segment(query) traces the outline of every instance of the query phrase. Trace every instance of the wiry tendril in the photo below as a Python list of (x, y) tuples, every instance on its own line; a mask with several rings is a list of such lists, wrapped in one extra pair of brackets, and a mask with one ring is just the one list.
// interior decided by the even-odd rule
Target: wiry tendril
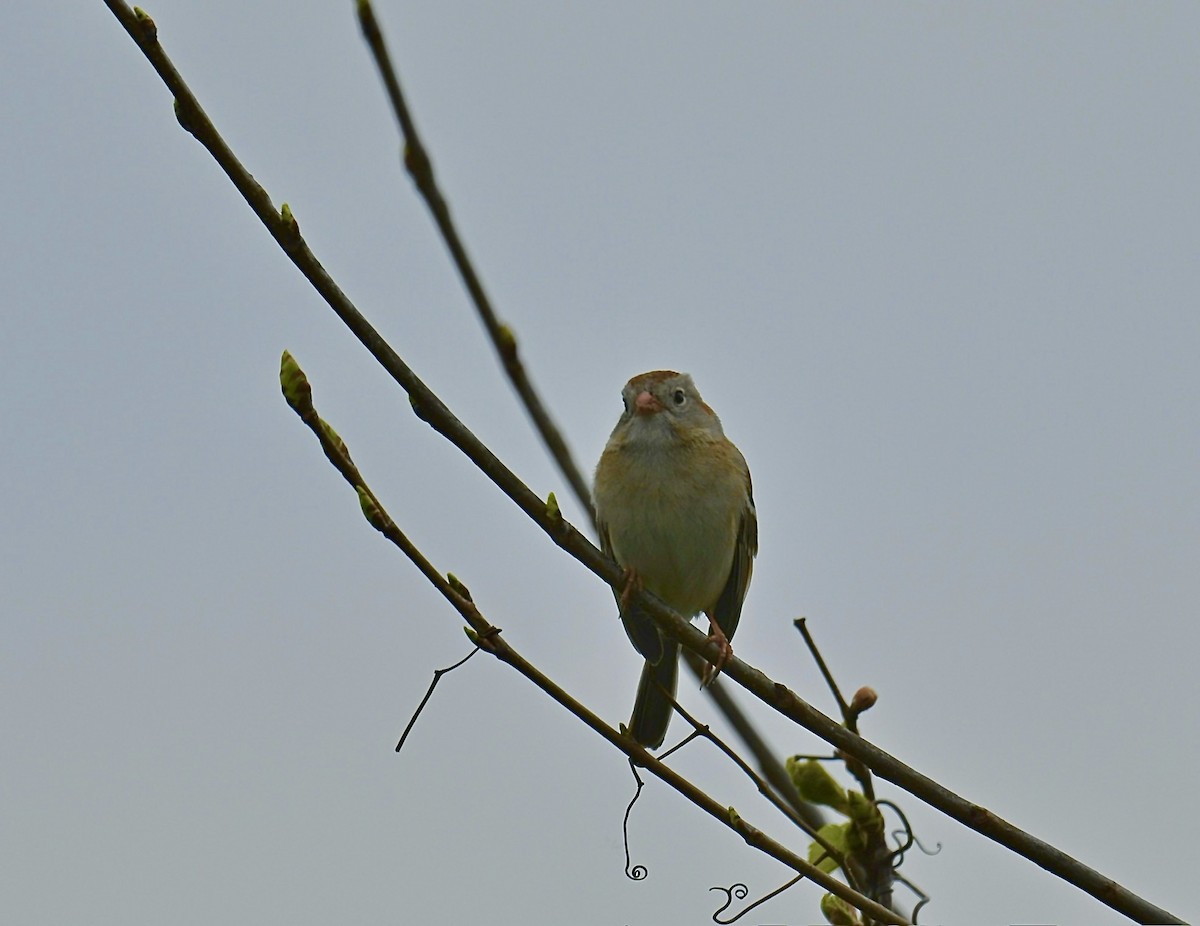
[(434, 670), (434, 675), (425, 695), (414, 712), (409, 722), (403, 732), (395, 748), (396, 752), (400, 752), (419, 716), (432, 696), (434, 690), (444, 674), (453, 671), (461, 666), (479, 651), (478, 644), (469, 654), (449, 667)]
[(631, 758), (629, 765), (636, 782), (636, 791), (628, 805), (623, 819), (623, 833), (625, 857), (625, 873), (627, 878), (636, 881), (646, 879), (649, 870), (643, 865), (631, 865), (628, 828), (629, 820), (633, 807), (639, 798), (644, 784), (637, 771)]
[(936, 847), (933, 849), (926, 848), (920, 840), (914, 836), (914, 841), (918, 848), (925, 854), (929, 856), (933, 856), (939, 854), (943, 847), (940, 841), (936, 843)]
[[(893, 831), (892, 837), (898, 842), (897, 848), (891, 852), (890, 857), (893, 867), (898, 869), (903, 862), (905, 854), (915, 842), (915, 837), (911, 826), (905, 815), (895, 803), (885, 799), (880, 799), (876, 801), (877, 808), (888, 807), (899, 817), (903, 828)], [(900, 838), (902, 833), (904, 838)]]
[(748, 886), (740, 882), (727, 887), (710, 887), (709, 891), (719, 891), (725, 893), (726, 900), (713, 914), (712, 919), (719, 924), (730, 923), (736, 920), (742, 913), (729, 920), (722, 920), (719, 916), (730, 907), (734, 898), (742, 900), (749, 894)]
[(910, 918), (914, 926), (918, 923), (918, 915), (920, 911), (925, 905), (931, 901), (931, 898), (915, 884), (902, 875), (897, 874), (896, 880), (912, 891), (918, 900), (911, 913)]
[[(900, 845), (891, 854), (894, 868), (898, 869), (903, 862), (905, 854), (914, 844), (924, 853), (929, 856), (936, 855), (942, 850), (942, 843), (938, 842), (935, 849), (931, 850), (925, 847), (915, 835), (911, 826), (906, 816), (896, 804), (887, 800), (879, 800), (875, 803), (880, 807), (886, 806), (893, 810), (901, 821), (903, 829), (894, 832), (893, 836)], [(905, 836), (904, 840), (899, 839), (902, 832)]]
[[(889, 801), (879, 800), (876, 805), (890, 807), (900, 819), (904, 829), (893, 832), (893, 836), (900, 845), (891, 853), (895, 868), (899, 868), (903, 861), (905, 853), (915, 844), (919, 849), (927, 855), (935, 855), (941, 852), (942, 844), (938, 842), (936, 848), (932, 850), (926, 848), (915, 835), (907, 818), (897, 805)], [(901, 832), (906, 836), (903, 842), (900, 838)]]
[(715, 911), (712, 917), (713, 921), (721, 926), (733, 923), (756, 907), (762, 904), (788, 889), (804, 878), (804, 874), (798, 874), (783, 885), (751, 903), (733, 917), (726, 919), (721, 919), (721, 914), (728, 910), (734, 898), (742, 900), (749, 894), (748, 887), (743, 883), (736, 883), (728, 887), (712, 887), (709, 891), (719, 891), (726, 894), (726, 902)]

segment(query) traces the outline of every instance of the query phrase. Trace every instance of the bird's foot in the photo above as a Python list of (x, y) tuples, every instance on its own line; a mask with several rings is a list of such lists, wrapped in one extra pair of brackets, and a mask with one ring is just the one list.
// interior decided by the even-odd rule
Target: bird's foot
[(716, 646), (718, 650), (717, 658), (707, 668), (702, 678), (701, 687), (706, 687), (714, 681), (727, 663), (733, 652), (731, 644), (727, 637), (716, 622), (710, 616), (710, 632), (708, 636), (708, 641)]

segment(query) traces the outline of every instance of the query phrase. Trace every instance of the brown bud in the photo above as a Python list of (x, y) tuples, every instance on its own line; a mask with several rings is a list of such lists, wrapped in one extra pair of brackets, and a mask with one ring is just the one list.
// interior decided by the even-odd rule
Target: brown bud
[(869, 709), (876, 703), (878, 696), (874, 689), (868, 686), (863, 686), (855, 692), (850, 705), (851, 712), (857, 715), (862, 713)]

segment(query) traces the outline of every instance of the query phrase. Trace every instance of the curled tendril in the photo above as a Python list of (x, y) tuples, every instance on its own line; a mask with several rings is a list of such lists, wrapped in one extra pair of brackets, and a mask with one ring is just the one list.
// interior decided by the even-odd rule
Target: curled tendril
[(744, 883), (736, 883), (728, 887), (712, 887), (709, 891), (719, 891), (726, 894), (726, 902), (713, 913), (712, 920), (721, 926), (726, 926), (736, 921), (756, 907), (762, 904), (783, 892), (804, 878), (804, 874), (798, 874), (783, 885), (751, 903), (733, 917), (726, 919), (721, 919), (721, 914), (727, 910), (735, 897), (740, 900), (744, 900), (749, 893), (748, 888)]
[(623, 836), (625, 856), (625, 876), (631, 880), (638, 881), (645, 879), (649, 873), (645, 865), (631, 865), (629, 846), (628, 824), (633, 807), (639, 798), (644, 784), (637, 771), (631, 758), (629, 764), (636, 783), (635, 793), (628, 805), (623, 820)]
[(942, 842), (938, 842), (935, 849), (931, 850), (925, 847), (915, 835), (907, 818), (897, 805), (888, 800), (877, 800), (877, 806), (885, 805), (891, 808), (900, 819), (904, 829), (896, 831), (893, 835), (899, 843), (899, 833), (904, 832), (907, 838), (897, 849), (892, 852), (891, 857), (894, 861), (894, 867), (898, 868), (903, 861), (904, 854), (915, 844), (924, 854), (931, 856), (939, 854), (942, 849)]
[(920, 840), (914, 837), (914, 842), (921, 851), (928, 856), (933, 856), (938, 854), (942, 851), (943, 845), (939, 840), (934, 849), (927, 849)]
[(919, 899), (914, 907), (910, 916), (913, 926), (917, 926), (919, 912), (925, 905), (931, 901), (931, 898), (914, 883), (901, 875), (897, 874), (895, 879), (910, 890)]
[[(898, 847), (891, 852), (889, 857), (891, 861), (893, 868), (898, 869), (904, 861), (905, 854), (916, 842), (912, 828), (906, 816), (895, 803), (885, 799), (880, 799), (875, 802), (877, 807), (885, 806), (891, 809), (901, 821), (902, 829), (893, 832), (893, 837), (899, 843)], [(900, 834), (904, 834), (904, 839), (900, 839)]]
[(728, 920), (723, 920), (719, 917), (730, 907), (734, 898), (741, 900), (745, 898), (749, 893), (747, 885), (739, 882), (727, 887), (710, 887), (709, 891), (718, 891), (726, 894), (726, 901), (713, 913), (712, 920), (719, 924), (731, 923), (743, 914), (740, 914)]

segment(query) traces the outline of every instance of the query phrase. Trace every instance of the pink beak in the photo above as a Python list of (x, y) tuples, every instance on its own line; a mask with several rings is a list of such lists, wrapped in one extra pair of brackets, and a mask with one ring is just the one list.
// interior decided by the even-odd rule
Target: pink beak
[(635, 403), (635, 412), (640, 415), (650, 415), (659, 412), (662, 408), (660, 403), (649, 391), (643, 391), (636, 396)]

